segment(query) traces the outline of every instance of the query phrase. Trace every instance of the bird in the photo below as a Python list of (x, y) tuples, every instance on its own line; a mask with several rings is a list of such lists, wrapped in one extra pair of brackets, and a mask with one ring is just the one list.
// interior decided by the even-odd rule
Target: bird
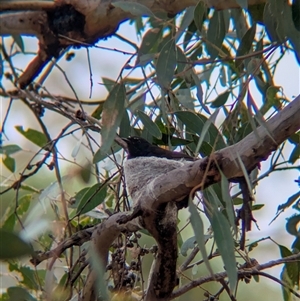
[(128, 155), (127, 159), (132, 159), (138, 157), (153, 157), (164, 158), (173, 160), (177, 160), (194, 161), (197, 159), (195, 158), (183, 153), (167, 150), (157, 146), (150, 143), (145, 139), (141, 137), (136, 136), (132, 136), (127, 138), (122, 138), (122, 140), (126, 142)]
[[(127, 138), (121, 138), (126, 144), (126, 150), (128, 154), (127, 160), (124, 164), (124, 169), (126, 185), (131, 196), (134, 202), (139, 199), (142, 192), (152, 180), (175, 169), (183, 166), (189, 162), (197, 160), (198, 159), (183, 153), (167, 150), (151, 144), (144, 138), (136, 136), (132, 136)], [(180, 209), (186, 206), (187, 208), (189, 196), (186, 196), (176, 201), (177, 208)]]

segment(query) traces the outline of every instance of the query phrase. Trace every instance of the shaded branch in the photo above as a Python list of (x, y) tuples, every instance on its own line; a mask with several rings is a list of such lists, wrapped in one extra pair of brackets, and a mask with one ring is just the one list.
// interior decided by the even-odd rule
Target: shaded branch
[[(293, 255), (268, 262), (260, 265), (260, 264), (256, 265), (253, 267), (245, 269), (243, 268), (238, 270), (239, 279), (243, 279), (243, 278), (260, 274), (259, 271), (274, 267), (275, 266), (291, 262), (298, 262), (300, 259), (300, 253)], [(227, 277), (227, 272), (223, 272), (221, 273), (217, 273), (213, 275), (202, 277), (196, 280), (194, 280), (183, 286), (174, 292), (171, 297), (173, 299), (178, 297), (190, 290), (202, 284), (214, 281), (219, 281)], [(296, 291), (291, 290), (295, 295), (299, 297), (300, 295), (295, 292)]]

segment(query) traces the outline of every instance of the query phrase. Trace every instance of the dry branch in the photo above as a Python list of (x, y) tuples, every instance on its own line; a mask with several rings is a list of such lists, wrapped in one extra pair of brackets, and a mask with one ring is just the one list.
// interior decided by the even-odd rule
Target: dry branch
[[(37, 56), (34, 60), (27, 68), (18, 81), (19, 85), (23, 88), (30, 84), (52, 58), (58, 58), (62, 50), (70, 46), (91, 46), (97, 41), (115, 33), (122, 22), (136, 16), (131, 13), (114, 6), (114, 1), (106, 1), (96, 0), (92, 1), (80, 0), (61, 0), (59, 1), (0, 1), (0, 35), (10, 35), (15, 34), (36, 36), (39, 40), (39, 51)], [(162, 1), (148, 0), (139, 1), (132, 0), (128, 3), (137, 3), (143, 5), (153, 13), (164, 12), (171, 16), (175, 15), (188, 7), (197, 5), (198, 1), (194, 0), (166, 0)], [(208, 7), (213, 7), (217, 9), (235, 8), (239, 6), (235, 0), (225, 1), (209, 0), (211, 1), (205, 1)], [(253, 0), (248, 3), (250, 5), (266, 2), (262, 0)]]

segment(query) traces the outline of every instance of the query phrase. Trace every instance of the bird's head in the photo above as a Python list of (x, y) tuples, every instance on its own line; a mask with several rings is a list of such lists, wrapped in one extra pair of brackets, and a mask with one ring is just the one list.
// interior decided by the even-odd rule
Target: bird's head
[(143, 138), (135, 136), (131, 136), (133, 137), (123, 138), (121, 139), (126, 142), (127, 146), (128, 155), (128, 159), (136, 157), (148, 156), (147, 155), (148, 150), (150, 150), (152, 146), (148, 141)]

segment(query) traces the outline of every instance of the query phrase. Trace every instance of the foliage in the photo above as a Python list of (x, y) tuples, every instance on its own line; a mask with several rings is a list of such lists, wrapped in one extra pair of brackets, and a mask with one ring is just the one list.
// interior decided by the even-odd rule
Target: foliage
[[(174, 17), (153, 13), (141, 4), (135, 4), (131, 12), (137, 17), (130, 21), (140, 39), (140, 43), (131, 42), (129, 37), (118, 37), (134, 49), (119, 72), (118, 78), (102, 78), (102, 84), (108, 91), (104, 100), (81, 100), (78, 96), (79, 87), (71, 84), (57, 60), (53, 60), (37, 80), (25, 90), (18, 89), (18, 79), (21, 72), (18, 59), (30, 56), (22, 37), (16, 35), (1, 40), (2, 58), (0, 71), (2, 106), (6, 108), (1, 126), (1, 148), (2, 164), (7, 170), (1, 184), (2, 199), (14, 197), (5, 210), (1, 219), (1, 259), (5, 259), (9, 270), (22, 279), (17, 286), (10, 287), (0, 300), (44, 300), (47, 294), (53, 300), (70, 300), (83, 288), (87, 273), (88, 259), (86, 255), (89, 244), (86, 238), (84, 247), (72, 245), (72, 250), (59, 253), (59, 261), (50, 259), (48, 268), (34, 268), (24, 256), (32, 254), (32, 250), (44, 252), (55, 248), (59, 242), (68, 240), (75, 233), (103, 222), (109, 213), (132, 210), (132, 201), (126, 192), (122, 168), (124, 153), (114, 140), (117, 134), (123, 137), (139, 135), (154, 143), (171, 149), (182, 150), (193, 156), (207, 156), (218, 150), (237, 143), (289, 103), (284, 91), (274, 79), (279, 63), (288, 54), (293, 55), (295, 64), (300, 61), (300, 34), (295, 11), (284, 1), (268, 1), (264, 4), (246, 9), (216, 10), (207, 8), (203, 1)], [(209, 187), (195, 198), (197, 206), (190, 205), (190, 223), (196, 238), (182, 238), (179, 230), (179, 247), (183, 255), (201, 250), (201, 260), (193, 261), (194, 257), (180, 258), (187, 261), (180, 267), (182, 279), (189, 270), (195, 276), (203, 261), (211, 272), (213, 259), (221, 257), (229, 278), (220, 283), (224, 289), (206, 293), (207, 297), (219, 299), (222, 294), (234, 294), (241, 277), (236, 272), (246, 263), (251, 263), (251, 252), (263, 239), (247, 244), (245, 250), (239, 249), (241, 229), (236, 224), (236, 209), (241, 207), (240, 190), (223, 176), (221, 183)], [(118, 275), (111, 262), (109, 268), (112, 294), (124, 286), (140, 295), (148, 272), (142, 269), (143, 258), (155, 252), (155, 248), (143, 244), (140, 233), (120, 236), (111, 249), (111, 258), (119, 263)], [(263, 185), (260, 180), (276, 171), (296, 169), (299, 156), (299, 132), (293, 135), (271, 155), (269, 169), (261, 172), (257, 169), (245, 177), (252, 190), (255, 185)], [(298, 223), (299, 195), (296, 191), (278, 210), (278, 214), (294, 206), (286, 225), (287, 232), (296, 237), (291, 249), (279, 244), (282, 259), (300, 251)], [(299, 285), (300, 261), (285, 263), (281, 276), (284, 300), (290, 300), (294, 287)], [(54, 80), (52, 68), (61, 70), (74, 95), (58, 95), (50, 80)], [(16, 111), (11, 108), (15, 103), (22, 104), (22, 114), (37, 121), (28, 127), (15, 117)], [(65, 49), (58, 59), (67, 60), (77, 54), (77, 50)], [(12, 118), (18, 136), (8, 134), (7, 121)], [(76, 145), (67, 157), (64, 150), (71, 142)], [(130, 11), (130, 4), (119, 2), (117, 7)], [(70, 181), (78, 183), (76, 189), (67, 190)], [(203, 223), (209, 223), (212, 228), (205, 235)], [(287, 144), (291, 147), (288, 157), (282, 156)], [(251, 204), (253, 210), (260, 210), (264, 204)], [(91, 71), (90, 93), (92, 95), (94, 78)], [(32, 143), (19, 143), (20, 135)], [(50, 271), (53, 264), (64, 272)], [(56, 174), (54, 183), (46, 174)], [(243, 7), (246, 1), (236, 1)], [(93, 62), (92, 66), (97, 66), (99, 62)], [(68, 166), (65, 172), (62, 166)]]

